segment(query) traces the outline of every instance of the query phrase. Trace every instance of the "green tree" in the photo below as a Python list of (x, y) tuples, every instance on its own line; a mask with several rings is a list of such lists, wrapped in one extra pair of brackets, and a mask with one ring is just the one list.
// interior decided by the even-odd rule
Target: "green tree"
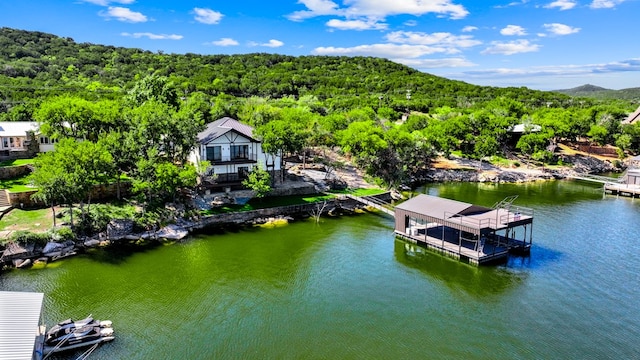
[(146, 76), (142, 79), (136, 82), (133, 88), (128, 93), (127, 100), (133, 104), (139, 106), (144, 104), (145, 102), (152, 101), (166, 104), (175, 109), (179, 107), (179, 100), (176, 88), (172, 82), (165, 76), (161, 76), (156, 74)]
[(602, 125), (600, 125), (594, 124), (596, 125), (592, 125), (587, 135), (588, 136), (595, 142), (600, 145), (605, 145), (608, 137), (609, 133), (606, 127)]
[(39, 154), (34, 163), (35, 170), (31, 175), (31, 180), (38, 191), (30, 197), (35, 200), (51, 207), (53, 218), (53, 227), (56, 227), (56, 218), (55, 206), (59, 204), (66, 204), (75, 191), (71, 184), (67, 179), (67, 174), (62, 166), (58, 162), (59, 159), (55, 157), (53, 152)]
[(243, 186), (247, 187), (255, 192), (255, 197), (259, 198), (263, 198), (271, 189), (271, 178), (268, 172), (259, 166), (255, 166), (249, 173), (247, 178), (242, 182)]
[(74, 96), (65, 95), (52, 98), (47, 101), (43, 102), (34, 114), (34, 119), (41, 123), (41, 131), (45, 134), (52, 137), (60, 139), (65, 138), (89, 138), (93, 137), (90, 130), (93, 126), (94, 116), (94, 107), (92, 103), (84, 99)]

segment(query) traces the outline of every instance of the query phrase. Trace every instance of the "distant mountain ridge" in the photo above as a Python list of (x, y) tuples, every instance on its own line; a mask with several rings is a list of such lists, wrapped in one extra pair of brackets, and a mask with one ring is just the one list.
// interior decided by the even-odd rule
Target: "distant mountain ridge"
[(575, 97), (584, 97), (598, 99), (612, 99), (635, 100), (640, 101), (640, 87), (629, 88), (617, 90), (609, 89), (590, 84), (587, 84), (569, 89), (553, 90), (556, 92)]

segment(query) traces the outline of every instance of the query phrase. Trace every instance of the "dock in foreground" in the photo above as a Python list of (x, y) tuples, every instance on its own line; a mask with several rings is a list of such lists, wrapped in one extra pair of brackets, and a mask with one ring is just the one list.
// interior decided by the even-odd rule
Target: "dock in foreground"
[(532, 241), (533, 209), (512, 205), (516, 197), (508, 198), (490, 208), (428, 195), (419, 195), (395, 207), (395, 234), (402, 239), (425, 246), (430, 249), (471, 264), (478, 265), (504, 261), (510, 252), (529, 253)]

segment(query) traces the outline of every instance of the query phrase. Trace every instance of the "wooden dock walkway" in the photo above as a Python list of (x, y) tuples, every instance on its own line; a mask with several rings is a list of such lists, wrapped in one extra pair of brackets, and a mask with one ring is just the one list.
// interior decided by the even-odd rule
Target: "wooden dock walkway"
[[(620, 196), (626, 196), (634, 198), (640, 197), (640, 184), (636, 183), (637, 174), (633, 175), (634, 170), (628, 171), (618, 178), (587, 174), (581, 174), (569, 176), (567, 177), (573, 179), (598, 183), (603, 184), (603, 192)], [(630, 183), (629, 176), (626, 175), (632, 173), (633, 183)]]
[(599, 183), (602, 184), (617, 184), (621, 183), (622, 179), (620, 178), (609, 177), (597, 175), (589, 174), (578, 174), (572, 175), (567, 176), (567, 178), (586, 181)]
[(640, 185), (630, 184), (621, 184), (604, 184), (604, 191), (611, 194), (616, 195), (632, 197), (633, 198), (640, 197)]
[(393, 217), (395, 216), (394, 211), (394, 206), (390, 203), (388, 203), (377, 198), (372, 196), (367, 196), (361, 197), (350, 194), (346, 194), (345, 197), (351, 199), (355, 200), (365, 205), (370, 206), (387, 214)]

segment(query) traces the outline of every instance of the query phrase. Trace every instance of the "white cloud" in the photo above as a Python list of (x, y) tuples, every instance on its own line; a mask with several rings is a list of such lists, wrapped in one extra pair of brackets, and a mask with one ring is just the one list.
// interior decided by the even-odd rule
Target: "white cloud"
[(621, 61), (598, 64), (568, 65), (560, 65), (544, 66), (521, 68), (502, 68), (479, 70), (465, 72), (466, 75), (477, 77), (484, 77), (488, 78), (502, 76), (506, 77), (513, 76), (527, 77), (548, 76), (568, 76), (624, 72), (636, 72), (640, 71), (640, 58), (635, 58)]
[(622, 3), (626, 0), (593, 0), (589, 7), (593, 9), (608, 8), (613, 8), (617, 5)]
[(218, 46), (235, 46), (239, 45), (238, 41), (235, 40), (231, 38), (221, 38), (220, 40), (214, 41), (210, 43), (210, 44)]
[(388, 24), (384, 23), (377, 22), (376, 20), (347, 20), (331, 19), (325, 24), (329, 27), (341, 30), (384, 30), (388, 28)]
[(140, 22), (144, 22), (148, 21), (146, 16), (139, 12), (134, 12), (127, 8), (119, 7), (108, 7), (106, 11), (100, 11), (99, 15), (106, 18), (113, 18), (119, 21), (136, 23)]
[(253, 41), (248, 43), (249, 46), (258, 46), (269, 47), (274, 48), (283, 46), (284, 44), (283, 42), (275, 39), (272, 39), (268, 41), (270, 42), (265, 43), (261, 43), (253, 42)]
[[(453, 49), (462, 48), (466, 48), (476, 46), (482, 44), (482, 42), (473, 38), (471, 35), (454, 35), (450, 33), (442, 32), (429, 34), (420, 32), (397, 31), (386, 34), (386, 38), (389, 42), (396, 43), (418, 45), (436, 45)], [(456, 51), (447, 51), (450, 52), (458, 52)]]
[(326, 15), (340, 15), (342, 11), (339, 9), (339, 5), (330, 0), (299, 0), (298, 3), (303, 4), (308, 10), (297, 11), (287, 16), (291, 20), (296, 21), (300, 21), (309, 18)]
[(480, 53), (484, 54), (492, 54), (511, 55), (520, 53), (533, 52), (538, 51), (540, 47), (538, 44), (532, 44), (527, 40), (521, 39), (516, 41), (506, 42), (501, 42), (497, 41), (491, 42), (491, 45)]
[(544, 24), (543, 26), (546, 30), (554, 35), (567, 35), (575, 33), (578, 33), (581, 29), (558, 23), (553, 23), (549, 24)]
[(127, 4), (131, 4), (135, 2), (135, 0), (81, 0), (84, 2), (91, 3), (96, 5), (105, 6), (109, 5), (110, 3)]
[(449, 0), (343, 0), (344, 7), (340, 7), (336, 2), (329, 0), (301, 0), (297, 1), (308, 9), (306, 10), (297, 11), (287, 16), (290, 20), (299, 21), (309, 18), (328, 15), (339, 16), (343, 16), (348, 19), (361, 18), (372, 18), (383, 19), (387, 16), (404, 14), (419, 16), (429, 13), (433, 13), (442, 16), (447, 16), (452, 19), (460, 19), (465, 17), (470, 13), (461, 5), (456, 4)]
[(418, 24), (419, 23), (415, 20), (408, 20), (404, 22), (403, 25), (411, 27), (417, 26)]
[(120, 34), (123, 36), (135, 38), (139, 38), (146, 37), (152, 40), (180, 40), (184, 37), (182, 35), (170, 34), (155, 34), (147, 32), (134, 33), (130, 33), (124, 32)]
[(507, 25), (506, 27), (500, 30), (500, 34), (507, 36), (523, 36), (527, 34), (524, 28), (520, 26), (516, 25)]
[(527, 2), (528, 4), (528, 0), (522, 0), (520, 1), (516, 1), (509, 3), (506, 5), (499, 5), (493, 7), (498, 9), (503, 8), (512, 7), (526, 4)]
[(465, 26), (462, 30), (462, 32), (470, 32), (478, 30), (478, 27), (474, 26)]
[(447, 48), (422, 45), (394, 44), (372, 44), (370, 45), (362, 45), (351, 47), (321, 47), (315, 48), (311, 53), (315, 55), (333, 55), (338, 56), (342, 55), (349, 56), (369, 56), (387, 58), (400, 58), (409, 59), (437, 53), (443, 53), (447, 52)]
[(196, 15), (195, 20), (201, 23), (208, 24), (217, 24), (222, 20), (223, 14), (219, 12), (210, 9), (202, 8), (194, 8), (192, 12)]
[(558, 0), (543, 6), (546, 8), (559, 8), (559, 10), (568, 10), (574, 8), (577, 4), (575, 1), (571, 0)]

